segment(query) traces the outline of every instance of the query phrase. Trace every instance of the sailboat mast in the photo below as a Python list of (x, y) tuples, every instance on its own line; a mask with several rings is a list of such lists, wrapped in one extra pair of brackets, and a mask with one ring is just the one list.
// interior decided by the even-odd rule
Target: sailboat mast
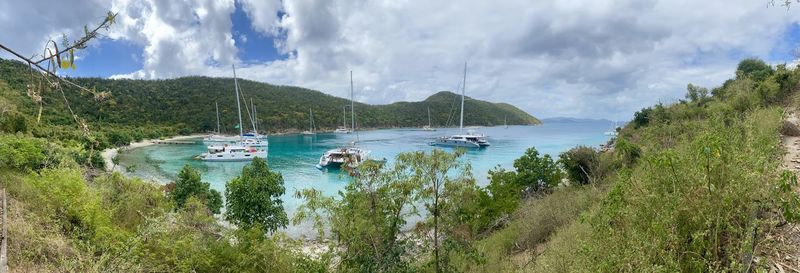
[(428, 106), (427, 110), (428, 114), (428, 118), (429, 122), (428, 126), (431, 127), (431, 120), (430, 109)]
[(252, 96), (250, 100), (251, 104), (252, 111), (253, 129), (255, 134), (257, 134), (258, 130), (258, 124), (256, 108), (253, 102)]
[(313, 132), (313, 113), (311, 109), (309, 110), (310, 116), (309, 124), (310, 126), (310, 131)]
[(220, 122), (218, 106), (218, 102), (215, 101), (216, 116), (217, 120), (217, 134), (221, 134), (220, 129)]
[(352, 69), (350, 72), (351, 94), (351, 121), (352, 131), (355, 132), (355, 122), (354, 118), (355, 114), (354, 102), (353, 89), (353, 78)]
[(237, 107), (239, 122), (238, 126), (240, 131), (240, 140), (241, 140), (243, 136), (242, 119), (240, 106), (239, 91), (238, 83), (235, 71), (235, 67), (236, 66), (232, 65), (233, 69), (235, 88), (237, 104)]
[(467, 68), (467, 64), (465, 61), (464, 70), (462, 87), (461, 106), (460, 123), (459, 132), (463, 132), (463, 128), (464, 110), (464, 102), (465, 90), (466, 76)]

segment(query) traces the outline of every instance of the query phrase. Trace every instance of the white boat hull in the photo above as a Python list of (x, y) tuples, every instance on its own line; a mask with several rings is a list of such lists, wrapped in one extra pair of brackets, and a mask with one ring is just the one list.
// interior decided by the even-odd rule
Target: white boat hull
[(437, 141), (431, 142), (432, 147), (433, 146), (455, 147), (475, 148), (479, 148), (481, 147), (478, 143), (469, 141), (461, 140), (439, 139), (435, 140)]

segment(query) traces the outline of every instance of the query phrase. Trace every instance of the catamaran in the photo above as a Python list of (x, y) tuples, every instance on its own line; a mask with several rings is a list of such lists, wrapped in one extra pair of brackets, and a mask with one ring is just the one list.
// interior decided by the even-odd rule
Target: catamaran
[(427, 110), (428, 114), (428, 125), (424, 125), (422, 128), (423, 131), (436, 131), (436, 129), (431, 126), (431, 120), (430, 109), (428, 106)]
[(309, 126), (310, 124), (309, 130), (304, 131), (300, 134), (304, 135), (308, 135), (309, 136), (314, 135), (316, 134), (316, 130), (314, 125), (313, 114), (312, 110), (310, 109), (309, 108), (309, 113), (310, 121)]
[(267, 157), (267, 149), (259, 149), (258, 147), (245, 145), (247, 143), (243, 133), (241, 113), (239, 97), (239, 87), (235, 72), (235, 67), (233, 67), (234, 80), (239, 121), (238, 127), (240, 131), (239, 138), (239, 143), (233, 144), (225, 144), (211, 145), (207, 147), (207, 152), (201, 154), (197, 158), (204, 161), (249, 161), (256, 157), (265, 158)]
[[(320, 158), (317, 167), (318, 169), (331, 168), (340, 168), (344, 165), (349, 168), (355, 168), (367, 159), (370, 151), (356, 147), (356, 142), (354, 141), (347, 146), (329, 150), (324, 153)], [(352, 130), (354, 133), (356, 129), (355, 122), (355, 113), (353, 93), (353, 88), (352, 71), (350, 72), (351, 94), (351, 120)]]
[[(479, 148), (489, 146), (491, 145), (486, 139), (485, 135), (476, 133), (471, 130), (466, 134), (458, 134), (450, 136), (446, 136), (438, 138), (434, 141), (429, 143), (430, 145), (435, 146), (462, 147), (469, 148)], [(464, 75), (462, 89), (459, 133), (463, 132), (464, 106), (465, 89), (467, 65), (465, 62), (464, 71)]]

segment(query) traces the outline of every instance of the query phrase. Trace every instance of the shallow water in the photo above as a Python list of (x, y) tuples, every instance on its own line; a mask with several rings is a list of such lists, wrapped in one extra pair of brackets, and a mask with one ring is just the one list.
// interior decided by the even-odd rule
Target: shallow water
[[(419, 150), (427, 151), (434, 148), (428, 145), (434, 138), (459, 132), (457, 128), (428, 131), (405, 129), (395, 129), (362, 131), (357, 134), (339, 134), (327, 133), (314, 136), (290, 135), (270, 136), (268, 162), (271, 169), (280, 172), (283, 176), (287, 193), (282, 197), (286, 211), (290, 218), (301, 201), (292, 196), (296, 189), (313, 188), (334, 196), (350, 179), (338, 172), (323, 172), (315, 168), (320, 156), (324, 151), (343, 145), (358, 138), (360, 147), (371, 150), (371, 157), (375, 159), (386, 158), (391, 164), (398, 153)], [(609, 122), (573, 122), (571, 123), (549, 123), (537, 126), (484, 127), (474, 129), (480, 133), (486, 134), (492, 146), (484, 149), (468, 151), (464, 157), (472, 166), (474, 175), (481, 186), (487, 183), (486, 173), (497, 165), (512, 169), (513, 161), (522, 155), (527, 148), (536, 147), (539, 152), (549, 154), (556, 158), (559, 153), (577, 145), (597, 146), (606, 142), (610, 138), (603, 133), (613, 127)], [(226, 182), (239, 174), (247, 162), (205, 162), (191, 159), (206, 149), (200, 142), (194, 145), (155, 145), (134, 149), (121, 153), (119, 157), (121, 166), (132, 166), (130, 175), (165, 183), (174, 179), (181, 168), (187, 163), (201, 171), (203, 181), (209, 182), (213, 188), (223, 193)], [(309, 224), (287, 228), (287, 233), (292, 236), (312, 235)]]

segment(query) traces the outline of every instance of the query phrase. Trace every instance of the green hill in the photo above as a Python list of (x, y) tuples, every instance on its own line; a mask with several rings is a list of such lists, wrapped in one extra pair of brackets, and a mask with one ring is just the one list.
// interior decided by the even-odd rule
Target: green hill
[[(233, 131), (237, 120), (233, 78), (183, 77), (169, 80), (145, 80), (86, 78), (71, 79), (77, 83), (112, 93), (111, 99), (99, 104), (89, 94), (81, 94), (75, 90), (66, 90), (66, 96), (76, 114), (94, 125), (111, 124), (115, 126), (163, 126), (176, 128), (184, 132), (204, 132), (216, 129), (214, 102), (218, 103), (224, 131)], [(349, 104), (349, 100), (328, 95), (321, 92), (299, 87), (275, 85), (247, 80), (239, 80), (240, 87), (248, 102), (252, 99), (258, 111), (259, 127), (271, 132), (301, 130), (307, 129), (309, 121), (309, 109), (313, 110), (317, 127), (321, 129), (331, 129), (342, 124), (343, 106)], [(386, 105), (375, 105), (356, 103), (357, 123), (361, 128), (418, 127), (427, 124), (427, 107), (431, 108), (432, 124), (437, 127), (458, 125), (458, 95), (451, 92), (441, 91), (420, 102), (399, 102)], [(465, 125), (480, 125), (485, 126), (502, 125), (505, 118), (511, 125), (533, 125), (541, 123), (538, 119), (511, 105), (504, 103), (494, 103), (467, 98), (465, 105)], [(25, 96), (26, 85), (30, 81), (27, 67), (19, 62), (0, 59), (0, 79), (8, 83), (20, 96)], [(59, 92), (51, 91), (44, 94), (43, 122), (55, 125), (67, 125), (74, 124), (67, 113), (63, 98)], [(35, 116), (38, 107), (29, 99), (21, 99), (21, 112)], [(243, 112), (243, 117), (247, 125), (247, 115)]]

